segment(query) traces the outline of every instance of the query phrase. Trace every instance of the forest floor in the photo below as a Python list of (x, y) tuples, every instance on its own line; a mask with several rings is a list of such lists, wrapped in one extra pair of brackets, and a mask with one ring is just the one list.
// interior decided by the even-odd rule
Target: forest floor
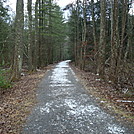
[(32, 108), (36, 103), (36, 88), (38, 84), (44, 76), (46, 71), (50, 68), (52, 67), (50, 65), (42, 70), (38, 70), (37, 72), (31, 73), (30, 74), (26, 71), (23, 72), (25, 75), (21, 77), (21, 79), (20, 80), (13, 83), (13, 87), (9, 89), (0, 89), (0, 134), (20, 134), (21, 129), (23, 124), (24, 124), (26, 119), (30, 112)]
[[(48, 67), (31, 74), (27, 74), (27, 72), (24, 76), (23, 75), (19, 81), (15, 82), (12, 88), (0, 92), (0, 134), (19, 134), (22, 127), (25, 122), (27, 117), (31, 111), (31, 110), (36, 103), (36, 88), (38, 84), (44, 76), (46, 71), (52, 67), (53, 66), (48, 66)], [(105, 81), (100, 81), (100, 79), (94, 74), (90, 72), (85, 72), (80, 70), (72, 65), (72, 69), (73, 69), (77, 76), (90, 94), (91, 94), (97, 99), (101, 106), (111, 113), (112, 114), (116, 115), (117, 119), (122, 120), (126, 119), (126, 121), (134, 124), (134, 97), (126, 96), (113, 89), (111, 85), (104, 82)]]
[(76, 67), (72, 64), (71, 65), (71, 66), (75, 73), (89, 93), (90, 94), (92, 94), (98, 101), (103, 108), (111, 114), (113, 114), (118, 120), (123, 121), (129, 122), (129, 123), (134, 125), (134, 94), (132, 93), (127, 92), (119, 91), (113, 87), (111, 83), (107, 83), (99, 78), (100, 77), (91, 72), (83, 71)]

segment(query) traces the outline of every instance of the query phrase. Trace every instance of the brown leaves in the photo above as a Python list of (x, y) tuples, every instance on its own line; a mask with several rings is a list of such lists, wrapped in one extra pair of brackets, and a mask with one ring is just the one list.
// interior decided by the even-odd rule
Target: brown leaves
[[(95, 98), (99, 98), (99, 101), (103, 107), (107, 107), (107, 109), (111, 108), (115, 109), (119, 109), (115, 111), (121, 111), (117, 113), (121, 115), (118, 116), (124, 116), (128, 118), (130, 118), (131, 121), (134, 121), (134, 96), (132, 95), (123, 94), (125, 93), (118, 90), (113, 87), (111, 82), (108, 83), (99, 78), (99, 76), (94, 74), (90, 72), (87, 72), (79, 70), (79, 69), (72, 66), (72, 67), (76, 74), (80, 79), (83, 84), (90, 94), (92, 94)], [(126, 102), (122, 101), (116, 101), (119, 100), (127, 100)], [(133, 102), (130, 102), (131, 101)]]
[(8, 90), (3, 94), (0, 94), (1, 97), (0, 98), (0, 134), (19, 134), (21, 130), (21, 128), (28, 114), (29, 114), (32, 107), (36, 102), (35, 95), (35, 89), (37, 84), (41, 79), (44, 75), (45, 71), (41, 70), (37, 72), (30, 75), (26, 75), (20, 78), (22, 79), (14, 84), (13, 88)]

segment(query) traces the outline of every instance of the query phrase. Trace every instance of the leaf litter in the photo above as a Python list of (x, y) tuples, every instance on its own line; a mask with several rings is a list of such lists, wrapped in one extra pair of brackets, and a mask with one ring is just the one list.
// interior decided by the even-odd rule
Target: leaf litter
[(119, 90), (114, 88), (113, 87), (111, 82), (105, 82), (104, 80), (100, 79), (98, 75), (91, 72), (89, 72), (83, 71), (76, 67), (71, 63), (72, 64), (70, 64), (72, 68), (81, 82), (90, 94), (95, 97), (102, 107), (110, 113), (115, 115), (117, 119), (124, 121), (124, 120), (134, 125), (134, 95), (128, 95), (127, 93), (125, 94)]
[(19, 134), (21, 131), (21, 129), (26, 120), (26, 119), (30, 112), (32, 108), (36, 103), (36, 87), (38, 83), (43, 77), (47, 69), (49, 69), (49, 67), (42, 70), (36, 70), (38, 71), (31, 74), (27, 74), (23, 75), (19, 81), (15, 82), (12, 88), (5, 90), (3, 91), (5, 92), (0, 92), (0, 134)]

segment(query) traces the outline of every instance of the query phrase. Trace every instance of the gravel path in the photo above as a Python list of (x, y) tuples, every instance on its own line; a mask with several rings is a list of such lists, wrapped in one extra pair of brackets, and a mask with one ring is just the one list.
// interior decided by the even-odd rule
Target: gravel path
[(121, 123), (117, 122), (112, 116), (104, 112), (98, 105), (92, 97), (87, 92), (82, 86), (79, 82), (71, 68), (69, 67), (68, 62), (70, 61), (63, 61), (56, 65), (54, 69), (48, 71), (46, 75), (40, 84), (39, 84), (37, 93), (38, 103), (33, 110), (30, 116), (28, 117), (26, 125), (24, 127), (22, 134), (134, 134), (134, 129), (129, 130), (127, 127), (121, 125)]

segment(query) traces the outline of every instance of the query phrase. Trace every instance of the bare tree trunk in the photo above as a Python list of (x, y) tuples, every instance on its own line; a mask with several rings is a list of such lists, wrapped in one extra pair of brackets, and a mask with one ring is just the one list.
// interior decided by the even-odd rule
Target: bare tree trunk
[[(94, 56), (95, 58), (98, 50), (97, 49), (97, 43), (96, 36), (96, 32), (95, 19), (94, 6), (94, 0), (91, 0), (92, 10), (92, 17), (93, 27), (93, 31), (94, 45)], [(96, 62), (96, 57), (95, 60)]]
[(112, 12), (111, 15), (111, 64), (110, 68), (111, 66), (110, 70), (111, 68), (110, 74), (110, 78), (112, 82), (113, 80), (113, 83), (116, 83), (118, 81), (117, 78), (117, 68), (118, 54), (119, 38), (118, 23), (118, 0), (111, 0), (112, 7), (111, 12)]
[(74, 56), (75, 60), (74, 58), (75, 62), (75, 66), (79, 65), (78, 64), (77, 57), (78, 50), (77, 45), (77, 34), (76, 30), (77, 28), (75, 26), (75, 37), (74, 41), (75, 39), (74, 44)]
[(127, 32), (128, 40), (126, 49), (124, 57), (124, 63), (128, 62), (127, 61), (128, 58), (130, 60), (128, 61), (133, 61), (133, 55), (132, 57), (133, 51), (133, 47), (132, 47), (134, 42), (133, 41), (133, 34), (134, 22), (133, 18), (134, 20), (134, 18), (129, 15), (128, 16), (128, 21)]
[(80, 65), (79, 66), (82, 71), (83, 69), (83, 57), (84, 43), (85, 43), (84, 40), (84, 16), (85, 18), (84, 11), (84, 0), (82, 4), (83, 8), (82, 6), (83, 14), (83, 19), (81, 19), (81, 28), (82, 26), (81, 36), (82, 36), (80, 50), (80, 59), (79, 63)]
[(24, 21), (24, 11), (23, 11), (24, 9), (23, 0), (17, 0), (16, 9), (15, 25), (15, 43), (14, 58), (14, 62), (12, 68), (13, 72), (11, 80), (12, 78), (12, 80), (19, 79), (20, 77), (21, 72), (22, 68), (23, 52), (23, 37)]
[(36, 71), (38, 59), (38, 52), (37, 54), (38, 50), (37, 52), (38, 48), (38, 41), (39, 43), (38, 34), (38, 6), (39, 2), (40, 1), (36, 0), (35, 5), (35, 40), (33, 54), (34, 52), (33, 57), (33, 62), (34, 60), (33, 65), (33, 69)]
[(28, 12), (28, 26), (29, 30), (28, 39), (28, 70), (31, 71), (33, 70), (32, 59), (32, 0), (28, 0), (27, 8)]
[(121, 65), (121, 61), (123, 54), (122, 56), (123, 52), (122, 54), (123, 48), (123, 47), (125, 39), (123, 38), (125, 38), (126, 26), (127, 23), (126, 23), (128, 11), (128, 0), (123, 0), (123, 5), (122, 18), (122, 24), (121, 37), (120, 45), (119, 50), (118, 62), (117, 66), (119, 71), (119, 66)]
[(105, 68), (105, 52), (106, 38), (106, 0), (101, 0), (101, 16), (100, 31), (100, 37), (99, 48), (98, 53), (99, 51), (98, 59), (98, 63), (97, 72), (102, 78), (104, 76)]
[(42, 5), (41, 7), (42, 3), (42, 0), (38, 0), (39, 4), (39, 24), (38, 28), (39, 26), (38, 31), (38, 40), (39, 38), (38, 43), (38, 67), (41, 67), (42, 63), (41, 64), (41, 59), (42, 55), (41, 52), (42, 38), (42, 34), (41, 36), (42, 32)]
[(82, 40), (83, 44), (83, 51), (82, 58), (83, 56), (82, 61), (82, 70), (84, 70), (85, 66), (86, 54), (87, 40), (86, 40), (87, 26), (86, 22), (87, 22), (86, 14), (86, 10), (87, 0), (83, 0), (83, 15), (84, 19), (83, 22), (84, 20), (83, 25), (83, 42)]
[(79, 57), (80, 59), (80, 51), (79, 53), (80, 50), (79, 46), (80, 44), (80, 43), (79, 34), (80, 36), (79, 31), (80, 33), (79, 26), (79, 20), (80, 22), (79, 17), (79, 7), (80, 9), (79, 4), (79, 0), (77, 0), (76, 3), (76, 14), (77, 18), (75, 18), (76, 22), (76, 29), (75, 38), (76, 36), (75, 42), (76, 40), (75, 45), (75, 65), (78, 65), (80, 60)]
[(49, 54), (48, 55), (49, 59), (49, 63), (51, 63), (52, 65), (53, 61), (53, 49), (52, 38), (52, 34), (51, 36), (52, 32), (52, 16), (51, 18), (52, 12), (52, 6), (51, 8), (52, 4), (52, 0), (49, 0), (49, 12), (48, 10), (49, 14), (49, 19), (48, 17), (49, 21), (48, 19), (49, 23), (49, 42), (48, 40), (49, 44), (49, 47), (48, 45), (49, 49)]

